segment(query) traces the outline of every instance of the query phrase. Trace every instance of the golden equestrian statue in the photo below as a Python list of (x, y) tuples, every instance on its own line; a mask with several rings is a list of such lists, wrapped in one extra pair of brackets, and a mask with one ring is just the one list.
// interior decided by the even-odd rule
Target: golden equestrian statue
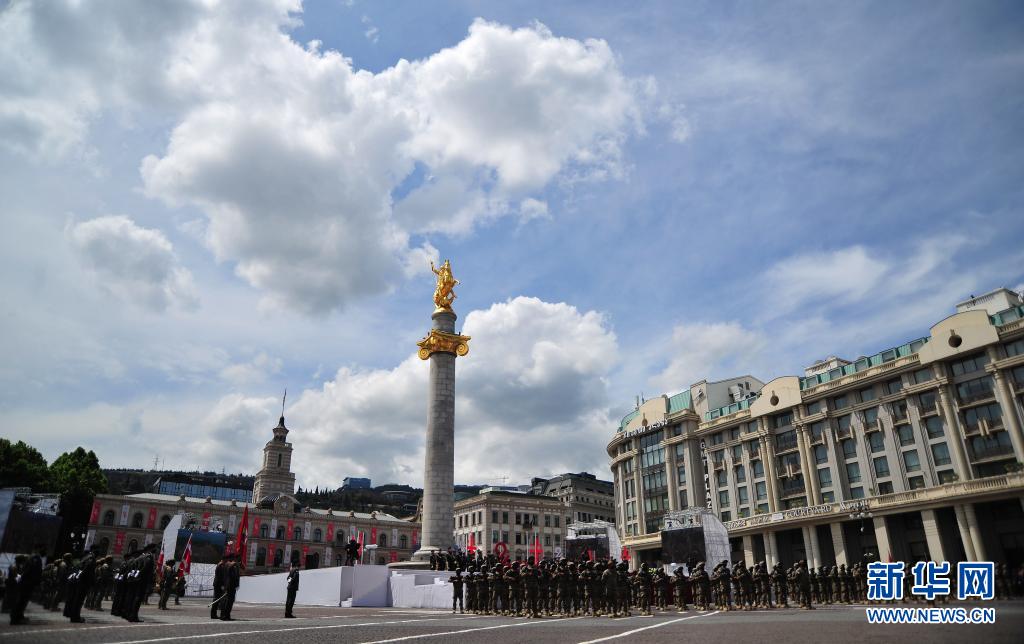
[(431, 270), (437, 277), (437, 282), (433, 298), (437, 310), (442, 310), (451, 311), (451, 305), (456, 297), (454, 290), (455, 285), (459, 284), (459, 281), (453, 277), (449, 260), (446, 259), (439, 268), (436, 268), (431, 260)]

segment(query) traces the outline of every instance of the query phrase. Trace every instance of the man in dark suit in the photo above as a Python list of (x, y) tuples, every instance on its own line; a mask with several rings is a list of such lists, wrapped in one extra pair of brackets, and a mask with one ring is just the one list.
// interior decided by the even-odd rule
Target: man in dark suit
[(25, 609), (30, 598), (42, 575), (42, 553), (45, 552), (45, 547), (40, 546), (37, 552), (25, 561), (24, 566), (19, 572), (17, 580), (17, 595), (16, 602), (12, 607), (10, 621), (11, 625), (23, 624), (27, 621), (24, 614)]
[(237, 559), (237, 555), (232, 554), (228, 556), (225, 571), (225, 585), (224, 590), (225, 596), (221, 603), (221, 614), (220, 619), (223, 621), (232, 621), (231, 612), (234, 603), (237, 590), (240, 584), (240, 574)]
[(226, 580), (226, 570), (227, 558), (225, 555), (216, 566), (214, 575), (213, 586), (214, 601), (211, 605), (211, 619), (218, 619), (220, 605), (223, 600), (225, 582)]
[(287, 579), (287, 596), (285, 618), (294, 618), (292, 611), (294, 605), (297, 592), (299, 588), (299, 567), (293, 564), (290, 569)]

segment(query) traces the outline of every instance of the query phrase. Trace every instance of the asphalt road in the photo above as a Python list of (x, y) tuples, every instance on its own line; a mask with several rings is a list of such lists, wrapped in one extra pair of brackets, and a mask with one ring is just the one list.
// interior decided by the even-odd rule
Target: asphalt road
[(313, 641), (337, 641), (363, 644), (393, 642), (484, 642), (488, 644), (554, 642), (558, 644), (637, 641), (652, 642), (814, 642), (952, 642), (1021, 643), (1024, 630), (1024, 602), (986, 602), (984, 606), (996, 608), (995, 625), (872, 625), (867, 622), (864, 606), (822, 607), (813, 611), (789, 610), (713, 613), (658, 613), (654, 617), (606, 618), (560, 618), (524, 619), (454, 614), (432, 610), (296, 607), (297, 619), (284, 619), (280, 606), (236, 604), (233, 623), (210, 620), (207, 607), (198, 600), (187, 600), (168, 611), (157, 611), (154, 605), (142, 607), (143, 623), (131, 624), (105, 613), (82, 611), (89, 623), (71, 624), (58, 613), (43, 612), (37, 605), (29, 605), (29, 625), (14, 627), (7, 625), (7, 614), (0, 626), (0, 644), (32, 643), (149, 644), (172, 642), (263, 644), (288, 644)]

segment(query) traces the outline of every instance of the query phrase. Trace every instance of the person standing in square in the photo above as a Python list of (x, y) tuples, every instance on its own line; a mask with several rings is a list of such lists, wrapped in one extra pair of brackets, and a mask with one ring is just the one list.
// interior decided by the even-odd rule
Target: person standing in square
[(292, 564), (287, 579), (287, 596), (285, 610), (285, 618), (295, 618), (292, 612), (297, 592), (299, 588), (299, 569), (297, 565)]

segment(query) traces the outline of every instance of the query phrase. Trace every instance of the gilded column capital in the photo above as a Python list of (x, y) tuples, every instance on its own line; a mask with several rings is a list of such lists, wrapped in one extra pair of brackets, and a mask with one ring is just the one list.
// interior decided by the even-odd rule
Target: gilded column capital
[(419, 348), (418, 355), (420, 359), (427, 360), (434, 353), (449, 353), (459, 356), (466, 356), (469, 350), (468, 343), (471, 337), (432, 329), (425, 338), (417, 343)]

